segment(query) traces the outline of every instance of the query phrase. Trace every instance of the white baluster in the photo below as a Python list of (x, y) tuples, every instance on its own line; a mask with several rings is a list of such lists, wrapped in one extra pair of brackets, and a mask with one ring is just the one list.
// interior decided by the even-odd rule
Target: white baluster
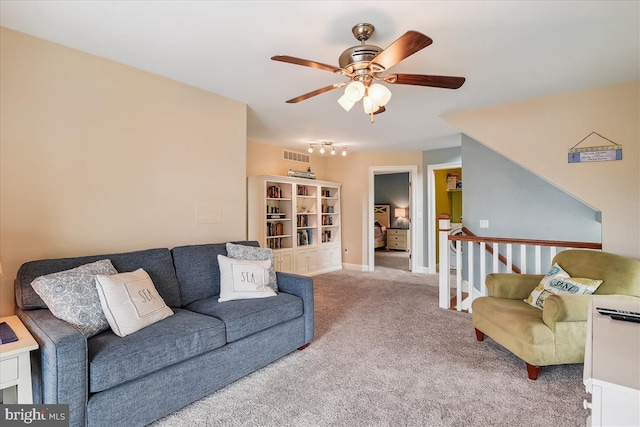
[[(466, 301), (467, 303), (466, 309), (467, 308), (469, 313), (473, 312), (472, 311), (471, 304), (473, 300), (474, 280), (474, 265), (473, 242), (469, 241), (467, 247), (468, 245), (468, 297)], [(462, 304), (459, 303), (458, 306), (460, 307)]]
[(450, 219), (446, 218), (447, 219), (439, 219), (439, 307), (445, 309), (449, 309), (451, 296), (450, 293), (451, 282), (450, 271), (449, 248), (449, 241)]
[(541, 248), (538, 244), (535, 247), (535, 274), (541, 274)]
[(486, 287), (486, 242), (482, 241), (479, 248), (480, 254), (480, 267), (481, 293), (483, 296), (487, 296)]
[(527, 246), (525, 244), (521, 244), (520, 247), (520, 269), (522, 274), (526, 274), (526, 270), (527, 266), (526, 257)]
[(492, 244), (493, 252), (492, 266), (494, 274), (499, 272), (499, 243), (494, 243)]
[(462, 241), (456, 241), (456, 310), (461, 312), (462, 298), (462, 279), (463, 281), (462, 272), (462, 251), (461, 249), (462, 245)]
[(511, 274), (513, 272), (512, 268), (513, 262), (512, 243), (508, 243), (506, 246), (507, 256), (507, 273)]

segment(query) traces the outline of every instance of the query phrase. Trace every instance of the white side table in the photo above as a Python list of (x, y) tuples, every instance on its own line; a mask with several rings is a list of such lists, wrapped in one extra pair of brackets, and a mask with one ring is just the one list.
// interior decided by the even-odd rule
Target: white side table
[(40, 348), (37, 343), (23, 324), (16, 315), (0, 318), (0, 322), (6, 322), (13, 330), (18, 338), (18, 341), (6, 344), (0, 345), (0, 387), (3, 391), (3, 404), (13, 403), (24, 404), (29, 404), (33, 403), (31, 376), (30, 355), (30, 351)]

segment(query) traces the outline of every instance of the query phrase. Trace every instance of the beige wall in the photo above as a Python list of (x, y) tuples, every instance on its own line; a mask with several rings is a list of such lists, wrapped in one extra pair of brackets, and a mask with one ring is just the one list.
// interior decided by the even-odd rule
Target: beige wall
[[(374, 166), (417, 166), (419, 176), (418, 181), (422, 181), (422, 152), (417, 151), (403, 152), (353, 152), (349, 151), (347, 156), (322, 156), (315, 154), (311, 156), (311, 166), (318, 179), (341, 183), (342, 241), (342, 247), (348, 249), (349, 253), (343, 253), (343, 263), (361, 267), (368, 265), (367, 255), (368, 247), (368, 225), (369, 167)], [(286, 161), (282, 159), (282, 147), (253, 142), (249, 142), (247, 148), (247, 175), (286, 175), (289, 168), (293, 169), (300, 168), (295, 162)], [(417, 244), (415, 249), (422, 254), (422, 244)], [(422, 212), (422, 204), (417, 208)]]
[[(316, 175), (317, 179), (322, 180), (331, 181), (326, 177), (325, 164), (328, 156), (324, 156), (317, 153), (310, 154), (310, 162), (309, 164), (283, 159), (283, 152), (286, 148), (252, 141), (247, 141), (247, 176), (270, 175), (283, 176), (287, 176), (289, 170), (306, 170), (309, 166)], [(289, 151), (306, 154), (305, 148), (299, 149), (286, 149)]]
[[(640, 259), (640, 81), (627, 83), (541, 98), (478, 110), (446, 114), (444, 118), (468, 135), (504, 156), (530, 170), (593, 207), (602, 211), (602, 240), (604, 250)], [(617, 161), (569, 164), (567, 160), (568, 150), (593, 131), (623, 146), (623, 160)], [(579, 146), (608, 144), (601, 139), (592, 137)]]
[[(413, 185), (421, 186), (422, 178), (422, 151), (407, 151), (405, 152), (352, 152), (347, 156), (328, 162), (326, 166), (328, 176), (334, 181), (343, 183), (342, 196), (342, 247), (348, 249), (348, 254), (343, 253), (343, 263), (358, 266), (368, 265), (369, 206), (369, 189), (370, 167), (377, 166), (416, 166), (418, 171), (418, 177)], [(422, 267), (422, 242), (414, 242), (417, 253), (413, 254)], [(422, 216), (423, 205), (421, 196), (415, 207), (419, 216)], [(413, 220), (414, 224), (422, 220), (418, 217)], [(420, 197), (422, 189), (418, 188)]]
[[(3, 28), (0, 35), (0, 258), (4, 271), (0, 285), (0, 315), (13, 313), (13, 282), (17, 270), (23, 262), (36, 259), (95, 254), (245, 238), (246, 192), (246, 105), (154, 75)], [(201, 220), (196, 223), (197, 205)]]

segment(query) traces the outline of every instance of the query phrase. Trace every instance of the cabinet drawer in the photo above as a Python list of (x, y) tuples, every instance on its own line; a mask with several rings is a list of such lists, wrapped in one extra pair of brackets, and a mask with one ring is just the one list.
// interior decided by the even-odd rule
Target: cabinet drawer
[(398, 242), (405, 243), (406, 245), (407, 238), (406, 240), (406, 236), (388, 236), (388, 241), (393, 242)]
[(0, 376), (2, 383), (6, 383), (12, 381), (18, 380), (18, 356), (13, 357), (0, 361)]
[(402, 242), (393, 241), (389, 242), (388, 242), (387, 246), (390, 248), (406, 249), (407, 247), (406, 242)]

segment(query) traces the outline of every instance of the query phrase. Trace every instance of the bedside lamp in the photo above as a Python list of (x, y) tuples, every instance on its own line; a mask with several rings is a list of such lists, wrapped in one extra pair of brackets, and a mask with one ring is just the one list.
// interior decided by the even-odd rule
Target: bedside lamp
[(406, 218), (407, 214), (407, 209), (405, 208), (395, 208), (394, 211), (394, 216), (397, 218)]

